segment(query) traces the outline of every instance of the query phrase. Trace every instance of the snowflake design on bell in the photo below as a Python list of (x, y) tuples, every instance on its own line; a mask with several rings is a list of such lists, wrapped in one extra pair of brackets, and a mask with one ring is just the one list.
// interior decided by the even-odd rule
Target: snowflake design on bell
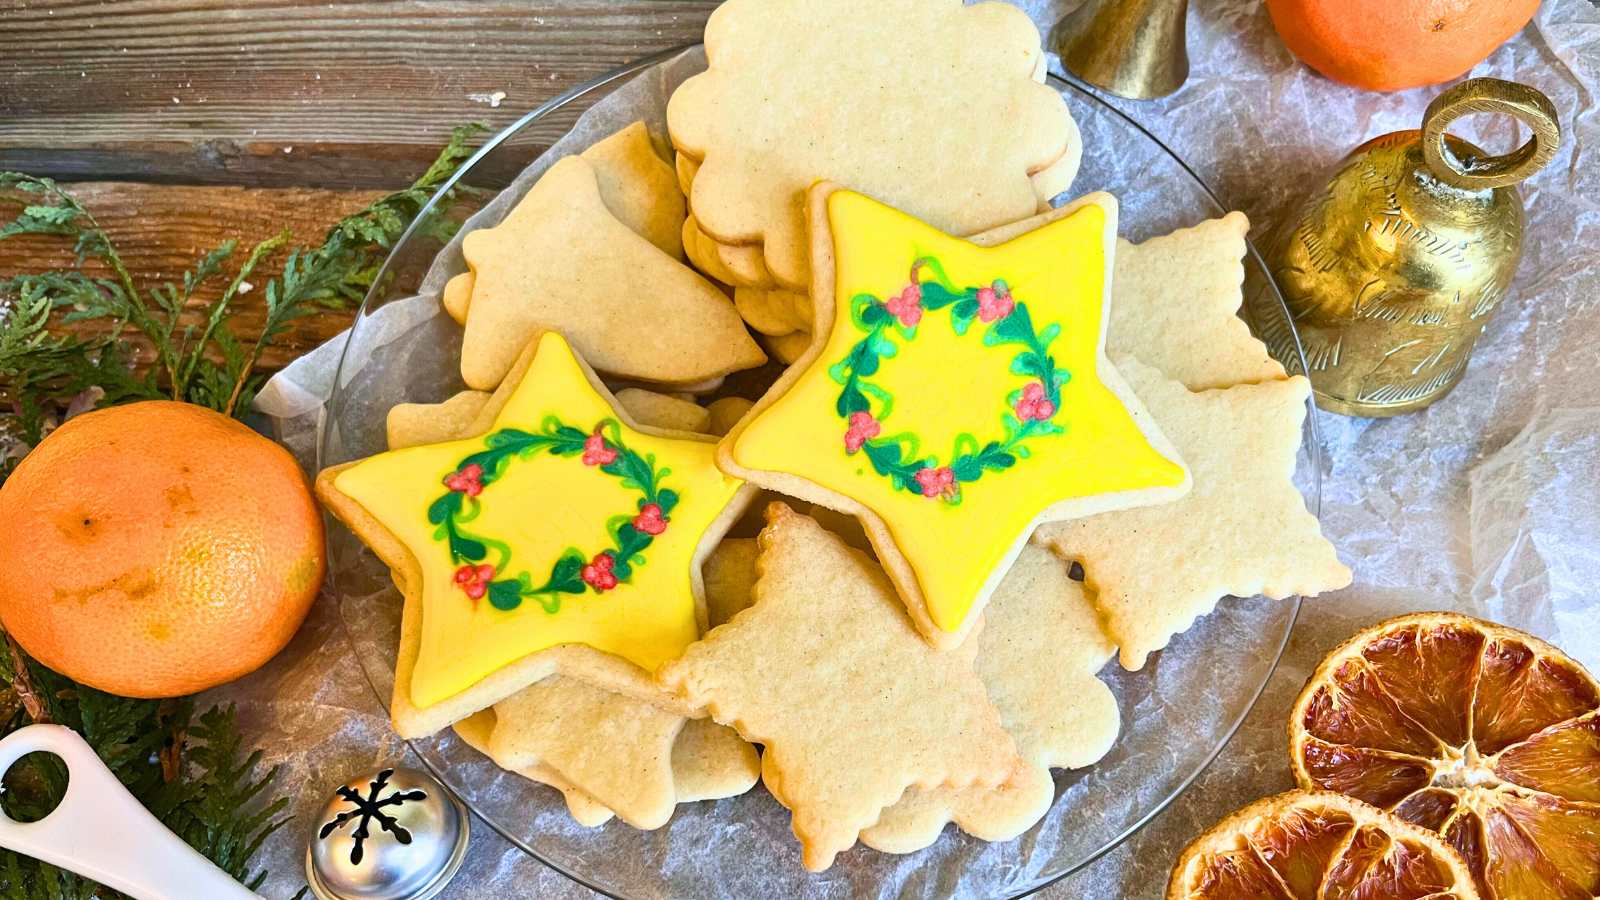
[(375, 820), (382, 831), (390, 832), (400, 844), (410, 844), (412, 840), (411, 832), (399, 824), (395, 816), (383, 812), (387, 808), (397, 808), (408, 802), (424, 800), (428, 796), (423, 790), (395, 791), (383, 797), (388, 780), (394, 773), (394, 769), (384, 769), (370, 782), (368, 795), (363, 797), (360, 792), (348, 786), (340, 786), (335, 793), (352, 807), (339, 813), (320, 828), (318, 837), (325, 839), (351, 821), (356, 819), (357, 823), (350, 836), (354, 840), (349, 859), (352, 865), (360, 864), (364, 854), (363, 844), (371, 835), (369, 825)]

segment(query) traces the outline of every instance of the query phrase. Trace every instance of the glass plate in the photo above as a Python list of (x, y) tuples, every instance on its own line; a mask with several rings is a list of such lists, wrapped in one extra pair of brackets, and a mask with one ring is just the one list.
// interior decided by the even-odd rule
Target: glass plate
[[(620, 897), (785, 897), (1021, 895), (1083, 867), (1136, 831), (1182, 792), (1222, 749), (1261, 692), (1285, 645), (1299, 607), (1298, 599), (1280, 602), (1259, 598), (1228, 598), (1134, 674), (1109, 663), (1102, 674), (1119, 700), (1124, 729), (1107, 757), (1087, 770), (1056, 773), (1057, 799), (1045, 819), (1014, 842), (988, 844), (948, 827), (938, 842), (921, 852), (897, 857), (857, 846), (821, 875), (803, 871), (786, 812), (760, 786), (740, 798), (681, 805), (670, 824), (654, 832), (640, 831), (616, 821), (592, 830), (573, 823), (558, 792), (503, 771), (446, 732), (411, 744), (423, 761), (499, 833), (543, 862), (597, 891)], [(415, 299), (422, 276), (438, 257), (444, 270), (460, 267), (437, 224), (462, 222), (475, 205), (436, 203), (397, 245), (354, 323), (324, 423), (318, 462), (325, 466), (383, 451), (385, 412), (398, 401), (434, 402), (462, 388), (456, 369), (461, 331), (429, 301)], [(1081, 127), (1086, 151), (1074, 191), (1108, 190), (1120, 198), (1122, 236), (1138, 241), (1224, 213), (1224, 207), (1192, 170), (1140, 124), (1077, 85), (1051, 76)], [(400, 603), (385, 568), (344, 529), (331, 530), (331, 588), (364, 671), (385, 706), (391, 695)], [(566, 134), (584, 111), (637, 77), (660, 77), (675, 50), (621, 68), (556, 98), (492, 139), (456, 178), (464, 185), (495, 192), (532, 161), (535, 150)], [(1259, 334), (1294, 332), (1284, 304), (1253, 246), (1247, 259), (1247, 317)], [(1313, 416), (1308, 413), (1296, 480), (1314, 514), (1319, 512), (1321, 466)], [(379, 314), (402, 301), (411, 304), (409, 316)], [(1305, 371), (1302, 359), (1285, 360), (1291, 371)], [(1206, 652), (1226, 645), (1226, 657)]]

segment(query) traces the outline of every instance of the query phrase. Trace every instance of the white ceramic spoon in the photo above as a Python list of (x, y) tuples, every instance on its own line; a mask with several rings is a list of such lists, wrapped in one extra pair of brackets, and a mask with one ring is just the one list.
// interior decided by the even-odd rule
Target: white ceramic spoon
[(176, 900), (201, 897), (218, 900), (260, 899), (168, 830), (127, 791), (78, 733), (66, 727), (42, 724), (25, 727), (0, 740), (0, 776), (25, 754), (42, 751), (54, 754), (64, 761), (70, 781), (58, 807), (38, 822), (19, 823), (0, 813), (0, 846), (72, 871), (141, 900)]

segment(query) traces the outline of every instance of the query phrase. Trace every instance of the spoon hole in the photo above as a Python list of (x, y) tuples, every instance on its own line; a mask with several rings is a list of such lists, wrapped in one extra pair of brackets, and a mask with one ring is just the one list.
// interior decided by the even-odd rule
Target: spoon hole
[(22, 755), (8, 768), (0, 779), (4, 791), (0, 795), (0, 808), (11, 821), (25, 824), (39, 821), (50, 815), (60, 804), (69, 782), (68, 766), (59, 755), (48, 751), (36, 751)]

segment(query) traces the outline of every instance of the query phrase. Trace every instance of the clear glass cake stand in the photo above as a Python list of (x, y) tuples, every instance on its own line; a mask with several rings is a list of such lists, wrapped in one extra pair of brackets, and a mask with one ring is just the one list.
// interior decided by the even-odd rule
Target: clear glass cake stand
[[(619, 897), (851, 897), (1014, 896), (1025, 894), (1090, 864), (1159, 814), (1221, 751), (1263, 689), (1291, 633), (1299, 603), (1230, 597), (1136, 673), (1110, 663), (1102, 674), (1119, 698), (1124, 728), (1111, 753), (1090, 769), (1057, 773), (1057, 798), (1047, 818), (1015, 842), (986, 844), (949, 827), (935, 845), (919, 853), (894, 857), (857, 846), (822, 875), (803, 871), (786, 812), (760, 787), (737, 799), (681, 805), (669, 826), (643, 832), (616, 821), (592, 830), (573, 824), (557, 791), (502, 771), (447, 732), (411, 744), (424, 763), (457, 792), (486, 823), (537, 859), (596, 891)], [(461, 331), (427, 299), (416, 299), (423, 275), (437, 260), (444, 271), (460, 265), (441, 223), (458, 224), (587, 113), (616, 115), (620, 89), (639, 78), (663, 78), (678, 50), (627, 65), (544, 104), (492, 139), (455, 179), (477, 193), (452, 203), (436, 202), (397, 244), (356, 319), (324, 421), (319, 463), (326, 466), (384, 450), (384, 414), (397, 401), (437, 401), (462, 388), (455, 368)], [(1192, 169), (1140, 124), (1074, 83), (1052, 78), (1081, 127), (1087, 152), (1074, 191), (1107, 190), (1120, 197), (1122, 235), (1136, 241), (1222, 214), (1226, 209)], [(401, 600), (384, 567), (340, 527), (331, 533), (331, 583), (350, 639), (376, 694), (387, 705), (392, 687)], [(1255, 248), (1247, 255), (1247, 317), (1258, 333), (1293, 334), (1293, 323)], [(1319, 511), (1321, 466), (1313, 415), (1309, 414), (1296, 479), (1313, 512)], [(704, 66), (693, 47), (676, 66)], [(1285, 362), (1292, 371), (1305, 371), (1298, 353)], [(660, 100), (648, 112), (660, 122)], [(433, 289), (447, 270), (427, 280)]]

